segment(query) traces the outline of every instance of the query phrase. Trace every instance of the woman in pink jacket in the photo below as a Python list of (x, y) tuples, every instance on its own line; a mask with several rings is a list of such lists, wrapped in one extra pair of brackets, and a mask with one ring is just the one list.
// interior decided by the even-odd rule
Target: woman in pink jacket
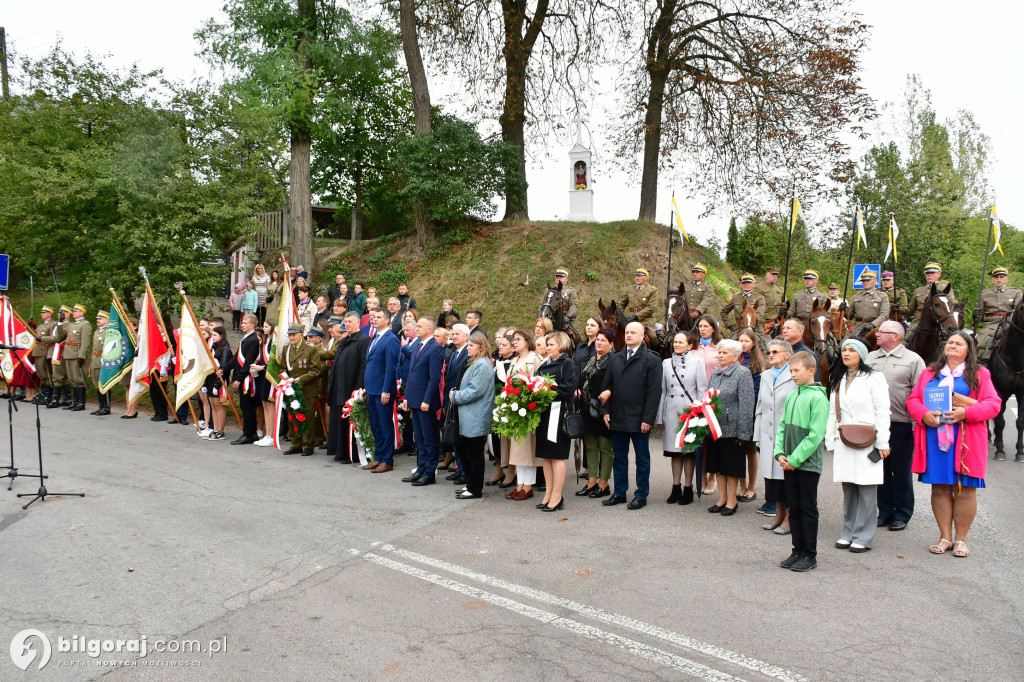
[[(962, 331), (953, 334), (946, 343), (943, 355), (922, 373), (917, 384), (907, 400), (908, 411), (915, 422), (914, 432), (915, 444), (912, 471), (919, 474), (919, 481), (933, 485), (931, 499), (933, 511), (940, 530), (940, 540), (929, 548), (933, 554), (942, 554), (952, 548), (954, 557), (967, 557), (970, 553), (966, 541), (968, 532), (977, 512), (976, 489), (984, 488), (988, 451), (987, 421), (998, 415), (1001, 402), (986, 368), (979, 365), (974, 342), (969, 334)], [(950, 386), (953, 392), (977, 401), (964, 407), (955, 407), (949, 412), (930, 411), (925, 404), (925, 391)]]

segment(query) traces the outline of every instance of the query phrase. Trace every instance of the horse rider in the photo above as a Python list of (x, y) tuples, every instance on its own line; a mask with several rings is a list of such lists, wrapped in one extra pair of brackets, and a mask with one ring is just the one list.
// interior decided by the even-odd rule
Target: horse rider
[(780, 312), (780, 307), (784, 305), (784, 292), (782, 286), (777, 285), (778, 277), (779, 273), (777, 267), (768, 267), (765, 276), (765, 281), (755, 287), (754, 292), (761, 295), (765, 301), (765, 307), (760, 311), (762, 320), (766, 322), (778, 320)]
[(879, 328), (881, 324), (889, 319), (890, 306), (887, 296), (876, 289), (877, 273), (869, 269), (865, 269), (861, 274), (860, 279), (863, 288), (853, 296), (850, 306), (850, 318), (854, 325), (850, 330), (849, 335), (864, 337), (873, 329)]
[[(928, 262), (924, 269), (926, 284), (915, 289), (906, 311), (906, 321), (911, 322), (918, 311), (922, 310), (930, 294), (932, 284), (936, 285), (937, 289), (942, 290), (950, 283), (941, 279), (942, 267), (938, 262)], [(951, 305), (956, 303), (956, 299), (952, 288), (947, 296)], [(911, 326), (916, 329), (917, 321)]]
[(975, 327), (981, 323), (982, 327), (977, 336), (977, 342), (979, 358), (986, 360), (999, 341), (1000, 331), (1006, 316), (1011, 313), (1024, 295), (1020, 289), (1008, 286), (1008, 270), (1002, 266), (997, 266), (990, 271), (993, 287), (983, 291), (979, 300), (979, 306), (973, 310), (973, 319)]
[[(754, 291), (756, 280), (752, 274), (746, 273), (741, 276), (740, 285), (741, 291), (734, 295), (730, 301), (721, 309), (720, 315), (723, 322), (730, 330), (736, 333), (742, 331), (741, 322), (741, 314), (745, 300), (749, 306), (754, 306), (760, 316), (766, 306), (765, 298), (760, 294)], [(732, 319), (729, 318), (732, 313)]]
[(833, 282), (828, 285), (828, 298), (831, 302), (830, 310), (835, 310), (841, 308), (845, 311), (848, 306), (846, 299), (840, 296), (840, 287), (837, 283)]
[(820, 306), (824, 305), (828, 299), (826, 294), (816, 289), (819, 277), (815, 270), (808, 269), (803, 272), (803, 278), (805, 289), (794, 294), (790, 305), (786, 306), (789, 318), (795, 317), (806, 323), (809, 318), (814, 301), (817, 300)]
[(579, 301), (577, 291), (567, 284), (569, 273), (567, 269), (563, 267), (559, 267), (555, 272), (555, 276), (556, 284), (561, 284), (561, 296), (564, 324), (572, 332), (577, 342), (584, 338), (576, 326), (576, 321), (578, 314), (578, 307)]
[[(890, 271), (884, 271), (881, 275), (881, 288), (883, 293), (885, 293), (890, 303), (890, 316), (894, 318), (901, 312), (906, 310), (908, 306), (907, 292), (903, 289), (894, 287), (894, 273)], [(905, 321), (903, 326), (907, 327)]]
[(659, 318), (657, 313), (658, 293), (653, 286), (648, 285), (649, 270), (642, 268), (637, 268), (634, 273), (635, 285), (628, 288), (626, 293), (620, 301), (620, 306), (626, 311), (627, 321), (637, 321), (644, 325), (652, 345), (657, 345), (658, 339), (656, 323)]
[(713, 293), (710, 287), (705, 281), (707, 271), (706, 266), (698, 262), (693, 265), (691, 269), (693, 280), (692, 284), (688, 286), (685, 294), (691, 318), (694, 320), (701, 315), (707, 313), (713, 298)]

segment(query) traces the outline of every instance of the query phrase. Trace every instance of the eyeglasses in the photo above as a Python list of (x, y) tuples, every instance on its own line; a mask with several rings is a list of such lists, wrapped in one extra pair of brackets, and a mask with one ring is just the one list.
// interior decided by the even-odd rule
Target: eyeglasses
[(785, 352), (786, 351), (776, 350), (768, 350), (768, 355), (784, 354)]

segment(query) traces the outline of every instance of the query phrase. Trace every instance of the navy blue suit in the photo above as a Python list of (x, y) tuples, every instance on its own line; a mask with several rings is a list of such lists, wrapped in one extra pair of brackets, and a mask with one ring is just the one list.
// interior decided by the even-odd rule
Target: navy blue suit
[[(431, 338), (424, 343), (420, 342), (407, 346), (405, 350), (411, 349), (408, 375), (405, 384), (405, 398), (410, 408), (411, 418), (418, 450), (417, 472), (425, 476), (433, 476), (437, 466), (439, 457), (437, 412), (441, 405), (439, 388), (444, 357), (444, 348)], [(422, 403), (427, 403), (430, 407), (425, 413), (421, 408)]]
[[(402, 382), (404, 387), (407, 383), (410, 363), (413, 354), (419, 347), (421, 343), (420, 338), (414, 338), (412, 342), (401, 346), (398, 373), (398, 377)], [(403, 421), (401, 442), (403, 450), (411, 450), (417, 447), (419, 440), (414, 438), (414, 428), (411, 417)], [(400, 335), (400, 342), (404, 337), (404, 335)]]
[[(368, 349), (364, 374), (364, 379), (369, 417), (376, 444), (376, 461), (386, 464), (393, 464), (394, 446), (394, 405), (397, 395), (396, 381), (399, 358), (401, 348), (399, 338), (388, 330), (375, 336)], [(387, 404), (381, 404), (381, 396), (384, 392), (391, 395)]]

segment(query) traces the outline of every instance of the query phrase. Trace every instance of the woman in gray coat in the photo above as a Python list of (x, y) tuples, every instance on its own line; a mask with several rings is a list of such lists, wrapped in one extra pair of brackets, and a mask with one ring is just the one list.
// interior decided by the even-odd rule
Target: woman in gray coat
[(456, 493), (458, 499), (474, 499), (482, 497), (484, 470), (484, 446), (487, 435), (491, 433), (494, 405), (494, 389), (493, 372), (490, 362), (491, 349), (486, 334), (478, 331), (471, 334), (467, 346), (467, 364), (457, 387), (451, 394), (451, 403), (457, 406), (459, 431), (457, 449), (460, 454), (467, 481), (467, 486)]
[(759, 395), (755, 412), (754, 435), (760, 449), (759, 465), (765, 479), (765, 515), (774, 515), (771, 520), (761, 527), (782, 535), (790, 534), (784, 483), (783, 468), (773, 457), (776, 433), (783, 418), (786, 396), (797, 387), (790, 374), (788, 362), (792, 352), (791, 344), (781, 339), (775, 339), (768, 343), (768, 358), (770, 367), (761, 374)]
[[(695, 466), (695, 451), (684, 455), (677, 445), (678, 436), (676, 430), (680, 416), (687, 410), (692, 402), (702, 400), (708, 386), (703, 359), (689, 352), (698, 341), (697, 333), (691, 332), (676, 332), (672, 340), (673, 355), (663, 361), (662, 384), (662, 395), (655, 423), (664, 426), (663, 454), (671, 459), (673, 482), (672, 492), (666, 503), (686, 505), (693, 502), (693, 478)], [(686, 486), (681, 485), (684, 468)]]
[(752, 376), (749, 370), (738, 361), (742, 353), (742, 344), (733, 340), (721, 340), (718, 345), (719, 367), (714, 370), (709, 382), (709, 389), (718, 389), (720, 402), (716, 414), (722, 433), (718, 440), (706, 439), (706, 472), (717, 474), (718, 488), (718, 503), (709, 507), (708, 512), (730, 516), (736, 512), (738, 502), (736, 495), (739, 480), (746, 476), (746, 442), (752, 441), (755, 396)]

